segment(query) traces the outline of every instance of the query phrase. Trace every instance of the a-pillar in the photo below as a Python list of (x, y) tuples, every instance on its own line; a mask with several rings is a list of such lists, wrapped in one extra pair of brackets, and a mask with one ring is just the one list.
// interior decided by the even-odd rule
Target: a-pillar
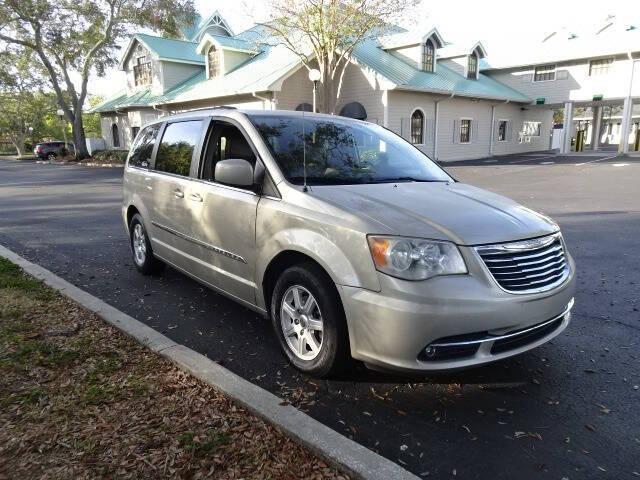
[(618, 152), (625, 154), (629, 152), (629, 138), (633, 106), (632, 97), (627, 97), (624, 101), (624, 106), (623, 108), (622, 119), (620, 141), (618, 148)]
[(566, 102), (564, 109), (563, 134), (563, 141), (561, 151), (561, 153), (566, 154), (571, 151), (571, 136), (573, 124), (573, 106), (572, 102)]
[(599, 144), (601, 135), (602, 115), (602, 106), (598, 106), (593, 108), (593, 114), (591, 138), (591, 150), (599, 150), (600, 145)]

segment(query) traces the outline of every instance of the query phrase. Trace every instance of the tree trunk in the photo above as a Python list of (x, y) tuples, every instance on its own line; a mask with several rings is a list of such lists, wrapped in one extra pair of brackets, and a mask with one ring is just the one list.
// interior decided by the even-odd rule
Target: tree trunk
[(78, 159), (82, 159), (90, 157), (86, 143), (86, 139), (84, 130), (83, 125), (81, 112), (76, 114), (72, 124), (72, 131), (74, 140), (76, 157)]
[(25, 142), (25, 135), (20, 133), (18, 133), (14, 139), (12, 143), (13, 143), (15, 148), (16, 148), (17, 154), (19, 156), (24, 156), (25, 152), (24, 146)]

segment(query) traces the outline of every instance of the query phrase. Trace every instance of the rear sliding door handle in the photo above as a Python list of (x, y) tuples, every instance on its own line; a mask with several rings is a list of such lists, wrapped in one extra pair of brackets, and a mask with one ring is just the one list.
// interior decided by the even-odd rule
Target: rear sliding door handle
[(192, 193), (189, 195), (189, 199), (196, 202), (203, 202), (203, 199), (201, 195), (197, 193)]
[(176, 198), (184, 198), (184, 194), (182, 190), (176, 189), (173, 193)]

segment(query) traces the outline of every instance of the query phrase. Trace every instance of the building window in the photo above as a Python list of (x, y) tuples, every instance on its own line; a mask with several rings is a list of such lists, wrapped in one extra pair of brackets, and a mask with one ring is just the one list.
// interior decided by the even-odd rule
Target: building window
[(556, 65), (546, 65), (540, 66), (535, 68), (534, 75), (534, 82), (545, 81), (551, 81), (555, 80), (556, 76)]
[(507, 140), (507, 129), (508, 121), (506, 120), (500, 120), (498, 123), (498, 141), (502, 142)]
[(138, 134), (141, 128), (136, 126), (131, 128), (132, 136), (132, 140), (134, 140), (136, 139)]
[(523, 125), (523, 136), (538, 137), (541, 135), (541, 122), (531, 121), (525, 121)]
[(420, 110), (415, 110), (411, 117), (411, 143), (421, 145), (424, 143), (424, 113)]
[(433, 73), (435, 70), (435, 48), (433, 43), (429, 38), (423, 46), (423, 69), (425, 72), (429, 72)]
[(213, 44), (209, 49), (207, 53), (208, 71), (208, 77), (212, 78), (216, 77), (220, 75), (220, 56), (219, 52)]
[(468, 59), (467, 74), (467, 78), (472, 79), (476, 79), (477, 77), (478, 62), (478, 58), (476, 54), (474, 53), (470, 55), (469, 55)]
[(114, 148), (119, 148), (120, 146), (119, 130), (117, 124), (113, 123), (111, 128), (112, 132), (112, 143)]
[(134, 82), (135, 86), (141, 86), (150, 85), (152, 82), (152, 67), (151, 63), (146, 55), (137, 57), (136, 62), (133, 68), (134, 72)]
[(461, 119), (460, 124), (459, 139), (460, 143), (470, 143), (471, 139), (471, 135), (472, 121), (469, 119)]
[(589, 76), (597, 76), (609, 74), (614, 60), (612, 57), (607, 59), (591, 60), (589, 66)]

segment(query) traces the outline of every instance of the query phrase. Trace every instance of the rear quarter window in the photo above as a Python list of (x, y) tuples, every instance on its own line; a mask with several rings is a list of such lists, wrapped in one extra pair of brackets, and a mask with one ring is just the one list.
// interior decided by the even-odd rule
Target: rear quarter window
[(137, 138), (129, 158), (129, 165), (137, 167), (146, 168), (150, 165), (152, 153), (160, 126), (160, 124), (155, 124), (145, 128)]

